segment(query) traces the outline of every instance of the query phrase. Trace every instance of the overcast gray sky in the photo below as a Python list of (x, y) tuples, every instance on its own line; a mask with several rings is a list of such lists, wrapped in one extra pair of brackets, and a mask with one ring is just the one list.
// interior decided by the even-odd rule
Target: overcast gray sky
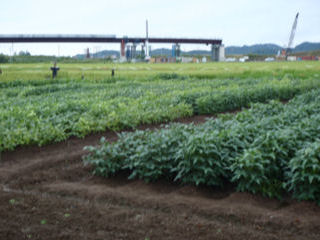
[[(145, 36), (145, 20), (148, 19), (150, 36), (171, 37), (221, 38), (226, 46), (235, 45), (249, 45), (259, 43), (275, 43), (283, 46), (287, 44), (294, 18), (296, 13), (300, 13), (294, 46), (305, 41), (320, 42), (320, 0), (194, 0), (89, 0), (10, 0), (2, 0), (0, 6), (0, 34), (52, 34), (56, 33), (69, 34), (114, 34), (118, 36)], [(120, 46), (116, 44), (13, 44), (13, 51), (28, 50), (33, 54), (53, 54), (57, 55), (59, 50), (60, 55), (73, 55), (77, 53), (83, 53), (87, 46), (93, 51), (107, 49), (119, 50)], [(182, 50), (199, 49), (210, 49), (206, 46), (182, 45)], [(11, 44), (0, 44), (0, 52), (10, 54)], [(169, 45), (152, 45), (152, 49), (160, 47), (172, 47)]]

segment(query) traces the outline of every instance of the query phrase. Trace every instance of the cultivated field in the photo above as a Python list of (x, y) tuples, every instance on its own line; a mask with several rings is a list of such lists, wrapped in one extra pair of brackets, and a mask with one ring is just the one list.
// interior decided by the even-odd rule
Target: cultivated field
[[(4, 72), (0, 77), (0, 87), (1, 91), (0, 100), (0, 151), (13, 149), (22, 145), (43, 145), (48, 143), (61, 141), (73, 136), (82, 137), (93, 132), (100, 132), (108, 129), (116, 131), (136, 127), (142, 124), (150, 124), (167, 122), (178, 118), (200, 114), (216, 114), (221, 112), (239, 110), (253, 102), (265, 102), (272, 99), (286, 100), (290, 99), (295, 95), (320, 87), (319, 75), (320, 63), (262, 63), (232, 64), (181, 64), (161, 65), (137, 64), (107, 65), (103, 64), (85, 65), (69, 64), (61, 65), (61, 70), (57, 79), (51, 80), (48, 64), (29, 64), (7, 65), (1, 66)], [(116, 69), (116, 77), (112, 78), (110, 73), (112, 68)]]
[[(1, 65), (0, 88), (0, 239), (246, 239), (320, 239), (320, 233), (320, 96), (320, 62), (315, 62), (277, 63), (145, 64), (60, 64), (60, 71), (57, 79), (51, 80), (48, 64), (15, 64)], [(115, 77), (111, 77), (111, 69), (115, 69)], [(166, 126), (160, 124), (177, 122)]]

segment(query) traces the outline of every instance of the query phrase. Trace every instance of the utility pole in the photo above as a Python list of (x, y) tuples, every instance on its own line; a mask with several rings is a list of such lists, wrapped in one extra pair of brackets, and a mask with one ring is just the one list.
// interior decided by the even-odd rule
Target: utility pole
[(145, 46), (146, 44), (145, 49), (146, 53), (145, 55), (145, 59), (148, 60), (150, 59), (149, 52), (149, 41), (148, 26), (148, 20), (146, 20), (146, 37)]
[(10, 56), (11, 54), (10, 62), (12, 63), (13, 62), (14, 52), (14, 46), (13, 42), (12, 42), (10, 50)]

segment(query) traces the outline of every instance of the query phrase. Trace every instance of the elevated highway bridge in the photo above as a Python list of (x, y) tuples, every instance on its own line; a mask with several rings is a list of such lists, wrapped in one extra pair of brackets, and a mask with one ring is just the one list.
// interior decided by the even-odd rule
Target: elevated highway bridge
[(216, 62), (219, 58), (219, 50), (222, 44), (222, 39), (212, 39), (190, 38), (160, 38), (152, 37), (148, 38), (132, 37), (116, 37), (116, 35), (99, 35), (67, 34), (4, 34), (0, 35), (0, 43), (119, 43), (121, 46), (121, 56), (125, 58), (125, 52), (126, 46), (131, 45), (131, 51), (135, 51), (137, 44), (143, 44), (143, 46), (147, 43), (165, 43), (174, 44), (177, 49), (180, 48), (180, 44), (200, 44), (211, 45), (212, 55), (212, 59)]

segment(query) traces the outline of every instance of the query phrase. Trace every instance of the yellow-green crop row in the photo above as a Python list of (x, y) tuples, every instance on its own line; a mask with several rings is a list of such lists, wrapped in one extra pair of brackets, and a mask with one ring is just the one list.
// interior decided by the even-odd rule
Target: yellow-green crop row
[[(61, 141), (71, 136), (77, 136), (82, 137), (90, 133), (110, 129), (116, 131), (129, 128), (134, 128), (140, 124), (167, 122), (180, 117), (190, 116), (194, 114), (212, 114), (246, 107), (252, 102), (264, 102), (271, 99), (287, 100), (300, 93), (320, 87), (319, 75), (320, 69), (320, 63), (304, 63), (253, 63), (239, 64), (229, 63), (189, 64), (116, 64), (63, 64), (57, 79), (50, 79), (49, 64), (9, 64), (0, 66), (3, 72), (0, 76), (0, 151), (11, 150), (20, 145), (43, 145), (48, 143)], [(116, 76), (112, 79), (110, 72), (112, 68), (116, 69)]]

